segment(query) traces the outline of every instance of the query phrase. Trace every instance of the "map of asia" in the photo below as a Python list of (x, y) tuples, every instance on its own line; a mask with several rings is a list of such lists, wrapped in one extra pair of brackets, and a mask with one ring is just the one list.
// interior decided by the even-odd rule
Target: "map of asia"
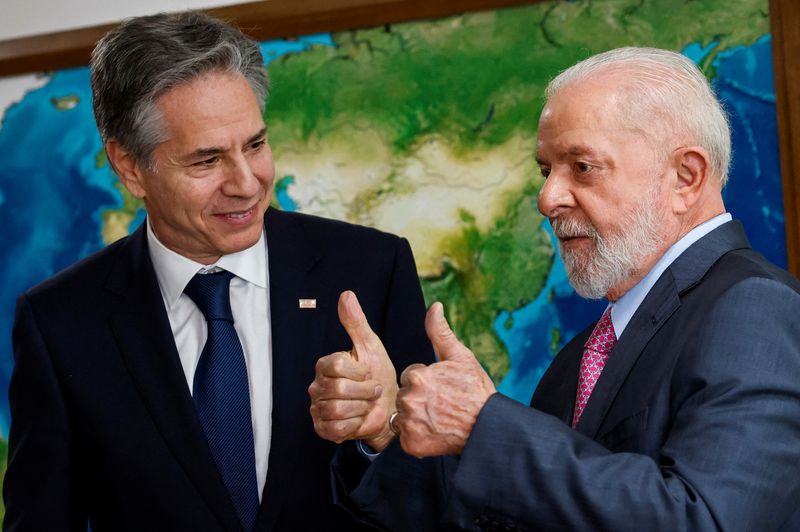
[[(725, 196), (728, 211), (743, 221), (754, 247), (782, 267), (787, 266), (767, 0), (673, 2), (669, 0), (598, 0), (549, 2), (425, 21), (261, 43), (272, 84), (265, 114), (277, 167), (274, 208), (306, 212), (372, 226), (409, 238), (427, 301), (441, 300), (456, 331), (474, 351), (504, 393), (526, 404), (557, 349), (601, 314), (605, 302), (581, 300), (570, 288), (547, 221), (536, 210), (537, 193), (543, 181), (534, 159), (536, 130), (544, 86), (557, 72), (592, 53), (623, 45), (653, 46), (681, 51), (702, 67), (723, 100), (733, 125), (734, 163)], [(11, 338), (15, 299), (22, 291), (135, 229), (144, 219), (143, 205), (127, 193), (108, 166), (92, 116), (88, 71), (86, 67), (0, 80), (0, 278), (0, 463), (4, 464), (9, 423), (7, 388), (13, 365)]]

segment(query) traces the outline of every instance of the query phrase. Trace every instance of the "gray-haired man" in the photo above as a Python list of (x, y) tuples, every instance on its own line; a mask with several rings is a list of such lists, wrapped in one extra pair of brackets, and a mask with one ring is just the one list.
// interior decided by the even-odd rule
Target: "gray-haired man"
[[(726, 212), (721, 198), (731, 152), (727, 120), (705, 77), (691, 61), (678, 53), (648, 48), (623, 48), (593, 56), (560, 74), (550, 85), (538, 128), (537, 159), (545, 181), (539, 195), (539, 210), (551, 221), (572, 286), (583, 296), (610, 300), (602, 319), (569, 342), (556, 357), (532, 396), (531, 408), (499, 395), (471, 352), (453, 335), (438, 303), (427, 313), (426, 328), (441, 361), (434, 365), (409, 367), (402, 375), (395, 412), (388, 411), (383, 422), (399, 434), (399, 446), (389, 437), (362, 437), (379, 455), (370, 466), (353, 445), (341, 448), (336, 463), (339, 500), (367, 520), (393, 530), (439, 530), (450, 527), (481, 530), (799, 530), (800, 518), (800, 282), (750, 249), (741, 225)], [(330, 371), (338, 356), (323, 357), (312, 390), (313, 405), (353, 413), (343, 397), (329, 398), (330, 380), (348, 378)], [(317, 423), (320, 435), (338, 440), (349, 437), (331, 416)], [(375, 372), (390, 361), (377, 350), (358, 358)], [(364, 344), (371, 333), (346, 314), (354, 342)]]
[[(429, 362), (433, 355), (422, 329), (424, 306), (411, 252), (406, 240), (373, 230), (268, 208), (273, 192), (274, 168), (263, 117), (267, 80), (259, 47), (236, 28), (199, 13), (132, 18), (101, 40), (93, 53), (91, 71), (95, 115), (110, 163), (130, 193), (145, 202), (148, 221), (131, 235), (24, 293), (19, 299), (13, 339), (16, 364), (10, 388), (11, 422), (8, 470), (4, 487), (6, 530), (103, 530), (355, 530), (359, 525), (332, 504), (327, 466), (337, 446), (316, 437), (308, 412), (307, 386), (319, 354), (351, 348), (350, 341), (336, 319), (339, 293), (350, 289), (362, 296), (370, 323), (384, 334), (394, 353), (409, 353)], [(405, 367), (413, 360), (399, 356), (393, 364)]]

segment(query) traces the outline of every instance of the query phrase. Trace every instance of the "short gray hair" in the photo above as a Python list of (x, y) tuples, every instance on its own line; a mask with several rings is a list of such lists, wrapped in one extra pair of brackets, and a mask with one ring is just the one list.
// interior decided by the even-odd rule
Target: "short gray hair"
[(670, 132), (690, 136), (692, 142), (706, 149), (709, 155), (713, 173), (719, 178), (722, 186), (726, 185), (732, 150), (730, 127), (726, 113), (701, 70), (690, 59), (679, 53), (660, 49), (643, 47), (623, 47), (592, 56), (564, 71), (551, 81), (544, 94), (548, 100), (564, 88), (575, 83), (590, 80), (594, 75), (620, 69), (620, 87), (625, 93), (625, 108), (621, 110), (623, 119), (634, 128), (647, 132), (664, 124)]
[(167, 140), (167, 133), (156, 104), (157, 98), (176, 86), (189, 82), (209, 72), (225, 72), (242, 74), (256, 95), (263, 115), (268, 87), (268, 79), (259, 45), (232, 25), (199, 12), (185, 12), (174, 14), (160, 14), (129, 19), (103, 37), (92, 52), (90, 68), (94, 116), (104, 143), (114, 138), (141, 163), (152, 169), (152, 153), (157, 145)]

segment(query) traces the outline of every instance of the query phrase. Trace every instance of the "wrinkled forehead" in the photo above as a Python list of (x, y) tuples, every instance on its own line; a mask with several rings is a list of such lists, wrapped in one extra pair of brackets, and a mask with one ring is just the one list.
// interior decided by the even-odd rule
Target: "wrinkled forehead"
[(570, 84), (551, 96), (544, 108), (540, 117), (537, 138), (537, 152), (545, 149), (562, 151), (567, 150), (575, 151), (575, 146), (581, 146), (597, 149), (609, 149), (609, 145), (626, 144), (632, 143), (639, 144), (643, 141), (654, 148), (658, 145), (662, 127), (658, 125), (643, 122), (633, 110), (638, 106), (630, 99), (635, 97), (624, 83), (620, 82), (613, 76), (604, 76)]
[(626, 99), (626, 92), (622, 86), (606, 76), (600, 78), (571, 83), (552, 95), (546, 103), (540, 118), (540, 128), (557, 127), (623, 127), (621, 120), (625, 106)]

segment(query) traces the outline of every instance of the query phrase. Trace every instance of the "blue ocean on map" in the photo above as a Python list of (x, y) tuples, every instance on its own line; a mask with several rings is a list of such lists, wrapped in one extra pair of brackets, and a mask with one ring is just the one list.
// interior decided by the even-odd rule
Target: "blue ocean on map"
[[(0, 151), (5, 154), (5, 162), (0, 167), (0, 189), (5, 200), (0, 213), (0, 250), (0, 275), (2, 279), (0, 286), (0, 429), (5, 438), (8, 433), (8, 417), (7, 388), (13, 361), (11, 350), (11, 330), (16, 298), (23, 290), (48, 277), (102, 246), (101, 226), (103, 209), (116, 207), (120, 201), (120, 196), (113, 186), (115, 178), (108, 168), (96, 168), (94, 156), (103, 148), (92, 117), (88, 69), (82, 68), (56, 72), (48, 84), (27, 94), (23, 100), (7, 110), (0, 132)], [(63, 98), (77, 99), (78, 105), (59, 111), (55, 103)]]
[[(0, 434), (7, 437), (9, 418), (6, 392), (12, 368), (11, 337), (15, 300), (21, 292), (103, 246), (101, 233), (103, 212), (122, 206), (116, 179), (107, 164), (98, 164), (102, 146), (92, 118), (88, 68), (57, 71), (45, 86), (31, 91), (18, 103), (8, 109), (0, 127), (0, 149), (5, 159), (0, 169), (0, 277)], [(756, 249), (781, 266), (787, 265), (770, 45), (768, 35), (750, 46), (731, 49), (715, 58), (715, 84), (732, 115), (735, 160), (725, 199), (730, 211), (744, 222)], [(597, 318), (606, 304), (601, 301), (587, 301), (575, 295), (570, 287), (560, 260), (554, 260), (545, 288), (533, 302), (511, 313), (500, 313), (493, 326), (511, 356), (511, 369), (500, 384), (500, 391), (527, 404), (539, 379), (553, 357), (553, 343), (558, 347)], [(266, 61), (316, 45), (333, 45), (330, 35), (316, 35), (295, 40), (264, 42), (262, 48)], [(712, 49), (690, 45), (685, 53), (698, 62)], [(294, 200), (283, 190), (277, 197), (285, 208), (294, 208)], [(143, 220), (143, 211), (131, 225), (131, 231)]]

